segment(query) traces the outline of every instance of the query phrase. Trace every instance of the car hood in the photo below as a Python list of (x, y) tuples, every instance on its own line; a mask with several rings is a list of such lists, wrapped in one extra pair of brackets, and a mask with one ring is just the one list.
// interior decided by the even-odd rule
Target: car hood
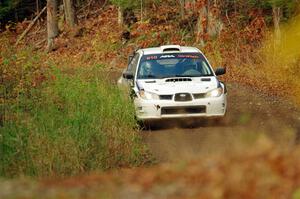
[(139, 89), (143, 89), (146, 91), (158, 94), (162, 94), (166, 95), (178, 93), (205, 93), (213, 89), (217, 88), (219, 82), (218, 81), (216, 77), (201, 77), (203, 78), (198, 77), (196, 78), (175, 78), (146, 80), (137, 80), (137, 86)]

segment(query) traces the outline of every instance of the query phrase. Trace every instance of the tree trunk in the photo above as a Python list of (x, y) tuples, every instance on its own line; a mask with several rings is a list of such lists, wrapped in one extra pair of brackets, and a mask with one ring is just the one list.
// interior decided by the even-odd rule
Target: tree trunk
[(36, 0), (36, 13), (38, 14), (40, 12), (39, 9), (39, 0)]
[(204, 46), (205, 42), (204, 41), (204, 37), (207, 33), (208, 23), (208, 14), (209, 16), (208, 9), (208, 4), (204, 4), (200, 9), (199, 14), (197, 25), (197, 31), (196, 42), (203, 46)]
[(184, 19), (185, 15), (185, 0), (179, 0), (180, 6), (180, 14), (182, 19)]
[(275, 33), (275, 39), (276, 41), (280, 41), (281, 37), (280, 25), (281, 17), (281, 8), (279, 7), (273, 6), (272, 10), (273, 12), (273, 21)]
[(75, 9), (74, 2), (73, 0), (63, 0), (65, 16), (66, 22), (69, 27), (74, 28), (77, 24), (77, 18), (75, 13)]
[(56, 0), (47, 0), (47, 37), (48, 41), (47, 50), (48, 52), (53, 50), (54, 48), (54, 38), (58, 36), (58, 29), (57, 12), (57, 4)]
[(143, 21), (143, 13), (144, 9), (143, 0), (141, 0), (141, 21)]
[[(224, 25), (221, 18), (220, 19), (219, 8), (217, 4), (217, 0), (213, 0), (215, 1), (208, 1), (207, 4), (208, 9), (207, 14), (207, 35), (209, 38), (210, 39), (218, 37), (220, 35), (222, 28), (223, 30)], [(226, 15), (227, 19), (229, 19), (227, 12)], [(229, 22), (230, 24), (230, 21)]]
[(124, 21), (124, 13), (123, 15), (124, 11), (120, 6), (118, 9), (118, 23), (121, 27), (123, 25)]
[(209, 33), (210, 25), (210, 0), (207, 0), (206, 5), (206, 14), (205, 19), (206, 17), (206, 22), (205, 27), (206, 25), (205, 33)]

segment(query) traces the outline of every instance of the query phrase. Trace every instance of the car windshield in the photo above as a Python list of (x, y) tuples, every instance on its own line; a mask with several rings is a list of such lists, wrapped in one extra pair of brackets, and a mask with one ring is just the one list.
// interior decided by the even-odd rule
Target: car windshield
[(138, 70), (137, 79), (157, 79), (175, 77), (196, 77), (209, 76), (213, 76), (213, 73), (209, 65), (202, 54), (198, 53), (176, 53), (172, 54), (166, 54), (148, 55), (144, 55), (141, 59)]

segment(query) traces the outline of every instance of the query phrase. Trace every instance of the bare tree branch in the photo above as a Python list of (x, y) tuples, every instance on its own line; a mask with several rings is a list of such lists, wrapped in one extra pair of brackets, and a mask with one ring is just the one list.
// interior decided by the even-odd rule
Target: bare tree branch
[(16, 47), (23, 38), (24, 38), (34, 25), (35, 23), (46, 9), (46, 5), (41, 11), (28, 26), (26, 29), (21, 35), (18, 39), (16, 43), (15, 44)]

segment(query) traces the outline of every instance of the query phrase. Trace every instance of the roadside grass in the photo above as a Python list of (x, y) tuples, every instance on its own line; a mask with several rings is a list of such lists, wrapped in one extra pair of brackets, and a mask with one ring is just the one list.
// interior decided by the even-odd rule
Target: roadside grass
[(100, 75), (97, 68), (92, 68), (88, 71), (79, 69), (72, 74), (66, 74), (54, 67), (50, 70), (48, 79), (38, 88), (33, 88), (25, 94), (21, 94), (13, 103), (7, 103), (3, 104), (6, 114), (6, 119), (0, 130), (0, 176), (5, 177), (31, 176), (40, 177), (67, 176), (95, 170), (102, 170), (121, 167), (140, 166), (149, 160), (148, 151), (135, 131), (136, 123), (134, 116), (134, 109), (128, 98), (124, 98), (116, 86)]

